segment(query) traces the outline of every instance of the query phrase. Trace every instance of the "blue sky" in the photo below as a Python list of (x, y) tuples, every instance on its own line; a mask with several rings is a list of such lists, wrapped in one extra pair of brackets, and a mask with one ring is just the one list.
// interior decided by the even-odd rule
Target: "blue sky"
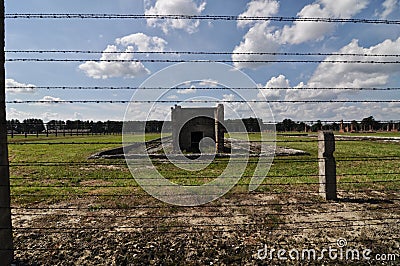
[[(88, 59), (87, 62), (48, 63), (44, 62), (8, 62), (5, 67), (8, 87), (17, 86), (28, 88), (7, 89), (7, 100), (130, 100), (135, 91), (96, 91), (44, 90), (33, 87), (38, 86), (138, 86), (154, 74), (171, 65), (166, 63), (132, 62), (119, 63), (99, 62), (98, 59), (170, 59), (174, 60), (199, 59), (244, 60), (324, 60), (399, 61), (399, 57), (365, 57), (337, 56), (300, 57), (232, 55), (217, 56), (137, 55), (123, 52), (135, 51), (269, 52), (312, 53), (400, 54), (400, 26), (379, 24), (279, 22), (261, 21), (254, 22), (236, 21), (119, 20), (41, 19), (7, 19), (6, 24), (6, 50), (84, 50), (114, 52), (101, 54), (7, 54), (7, 59), (28, 57), (39, 58), (51, 57), (55, 58)], [(72, 13), (125, 14), (175, 14), (309, 17), (356, 18), (400, 20), (400, 6), (398, 0), (326, 0), (304, 1), (251, 0), (146, 0), (142, 1), (110, 0), (21, 0), (6, 2), (6, 13)], [(244, 99), (296, 100), (400, 100), (399, 91), (378, 92), (364, 91), (351, 92), (340, 90), (306, 90), (307, 87), (400, 87), (400, 64), (269, 63), (231, 63), (262, 88), (287, 87), (291, 90), (261, 90), (258, 95), (245, 95)], [(270, 106), (275, 119), (290, 118), (296, 120), (358, 120), (370, 115), (383, 120), (399, 119), (400, 103), (337, 103), (309, 104), (275, 103)], [(43, 104), (11, 104), (7, 106), (8, 118), (19, 118), (39, 117), (47, 121), (53, 119), (123, 120), (127, 104)], [(213, 97), (217, 99), (236, 99), (229, 90), (205, 92), (195, 88), (201, 85), (187, 82), (191, 89), (170, 92), (166, 98), (179, 100), (200, 97)], [(144, 119), (148, 108), (142, 103), (130, 108), (137, 110), (133, 119)], [(169, 110), (169, 106), (163, 105), (157, 118), (162, 119)], [(260, 112), (269, 107), (264, 104), (256, 104), (251, 107)], [(232, 109), (244, 116), (243, 106), (231, 105)], [(175, 73), (178, 81), (186, 80), (180, 73)], [(221, 82), (213, 78), (213, 82)]]

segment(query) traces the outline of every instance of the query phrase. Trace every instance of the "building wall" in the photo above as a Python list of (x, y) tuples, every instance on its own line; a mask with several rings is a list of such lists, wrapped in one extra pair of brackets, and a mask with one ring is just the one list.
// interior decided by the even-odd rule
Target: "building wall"
[(215, 142), (215, 134), (214, 119), (207, 117), (197, 117), (190, 120), (183, 126), (181, 131), (179, 135), (179, 144), (181, 149), (184, 150), (191, 152), (198, 152), (198, 150), (193, 150), (192, 147), (192, 133), (197, 132), (202, 132), (203, 134), (203, 138), (208, 137), (214, 140)]
[(192, 132), (203, 132), (203, 137), (208, 137), (212, 139), (216, 142), (216, 146), (217, 152), (223, 152), (223, 145), (224, 131), (222, 126), (219, 121), (224, 122), (224, 109), (222, 104), (215, 108), (183, 108), (180, 106), (176, 106), (171, 109), (172, 131), (173, 143), (173, 147), (175, 151), (179, 150), (184, 151), (195, 152), (192, 147)]

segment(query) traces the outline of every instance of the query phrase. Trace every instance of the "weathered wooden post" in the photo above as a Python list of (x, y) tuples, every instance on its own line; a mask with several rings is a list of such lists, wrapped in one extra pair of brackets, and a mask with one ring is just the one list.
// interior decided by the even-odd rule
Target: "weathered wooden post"
[(1, 44), (2, 50), (0, 59), (2, 66), (0, 67), (1, 77), (0, 102), (0, 179), (0, 257), (1, 265), (10, 265), (13, 260), (13, 251), (12, 228), (11, 218), (10, 197), (10, 182), (7, 139), (6, 114), (5, 101), (5, 52), (4, 54), (5, 40), (4, 15), (4, 0), (3, 0), (0, 8), (2, 16), (0, 24), (2, 34), (1, 38)]
[(223, 153), (224, 147), (224, 133), (222, 129), (222, 124), (224, 121), (224, 105), (222, 104), (218, 104), (217, 108), (216, 108), (214, 113), (215, 127), (215, 133), (216, 149), (216, 153)]
[(173, 148), (173, 152), (176, 153), (179, 151), (179, 132), (181, 129), (182, 128), (178, 128), (178, 121), (182, 118), (180, 117), (181, 113), (181, 107), (177, 105), (174, 106), (176, 107), (171, 107), (171, 112), (172, 132), (172, 136)]
[(335, 140), (334, 135), (332, 131), (319, 131), (318, 138), (318, 148), (319, 170), (319, 194), (324, 198), (328, 200), (336, 200), (337, 198), (336, 171), (336, 162), (333, 154), (335, 150)]

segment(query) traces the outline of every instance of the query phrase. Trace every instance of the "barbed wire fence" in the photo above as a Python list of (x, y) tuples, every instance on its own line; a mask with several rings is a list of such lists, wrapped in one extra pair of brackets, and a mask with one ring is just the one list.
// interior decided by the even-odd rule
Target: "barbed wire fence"
[[(183, 263), (187, 261), (209, 264), (239, 264), (258, 261), (257, 252), (267, 244), (274, 248), (300, 248), (336, 246), (340, 237), (345, 238), (349, 247), (369, 246), (376, 252), (399, 253), (394, 249), (400, 238), (399, 223), (399, 152), (385, 151), (389, 142), (398, 145), (396, 137), (375, 138), (366, 143), (378, 143), (383, 150), (378, 153), (359, 147), (360, 139), (336, 138), (336, 173), (339, 198), (334, 201), (326, 201), (320, 198), (319, 185), (332, 185), (329, 180), (321, 183), (318, 164), (326, 159), (317, 155), (318, 146), (323, 140), (307, 136), (286, 136), (267, 142), (279, 145), (293, 145), (300, 148), (306, 145), (313, 152), (308, 158), (288, 157), (277, 157), (266, 181), (254, 192), (246, 191), (251, 173), (245, 174), (233, 190), (221, 199), (203, 206), (179, 207), (165, 204), (146, 194), (128, 173), (124, 160), (86, 160), (74, 153), (72, 149), (83, 146), (91, 151), (130, 143), (107, 139), (27, 139), (7, 139), (5, 105), (43, 104), (85, 104), (178, 103), (182, 101), (110, 100), (19, 100), (5, 101), (5, 88), (1, 94), (0, 123), (1, 172), (0, 195), (0, 208), (9, 212), (8, 219), (0, 220), (1, 233), (10, 235), (12, 217), (14, 246), (7, 237), (0, 248), (5, 262), (12, 260), (13, 253), (19, 262), (51, 264), (74, 259), (78, 263), (105, 263), (121, 265), (153, 263)], [(300, 21), (320, 23), (354, 23), (398, 25), (400, 21), (390, 20), (278, 17), (152, 15), (87, 14), (3, 14), (6, 19), (187, 19), (232, 21), (247, 20), (289, 22)], [(375, 59), (329, 60), (197, 60), (140, 59), (126, 60), (95, 60), (109, 62), (137, 62), (160, 63), (193, 62), (254, 63), (326, 63), (349, 64), (399, 64), (398, 54), (375, 55), (367, 54), (313, 53), (239, 53), (250, 55), (311, 56), (338, 56), (371, 57)], [(5, 58), (9, 54), (97, 54), (108, 53), (103, 51), (43, 50), (9, 50), (2, 54), (2, 63), (34, 62), (84, 62), (94, 59), (47, 58), (36, 57)], [(381, 100), (377, 99), (343, 100), (299, 100), (252, 101), (258, 103), (292, 104), (299, 103), (400, 103), (399, 99)], [(66, 86), (35, 86), (31, 88), (49, 90), (130, 90), (163, 88)], [(137, 54), (233, 55), (235, 53), (182, 51), (161, 52), (151, 51)], [(216, 177), (211, 174), (191, 176), (179, 172), (172, 178), (181, 181), (207, 181)], [(327, 90), (398, 91), (399, 87), (385, 88), (301, 88), (308, 90)], [(7, 159), (8, 149), (31, 155), (28, 151), (37, 147), (37, 153), (31, 158), (18, 157)], [(245, 103), (246, 101), (193, 101), (185, 103)], [(226, 159), (211, 162), (213, 170), (226, 166)], [(347, 145), (354, 145), (352, 155), (340, 151)], [(41, 159), (45, 152), (56, 154), (51, 160)], [(236, 163), (257, 164), (256, 160), (244, 161), (236, 157)], [(92, 132), (80, 132), (76, 127), (69, 134), (84, 135)], [(349, 123), (354, 121), (325, 121), (321, 123)], [(385, 170), (375, 169), (382, 162), (386, 165)], [(273, 90), (289, 90), (294, 88), (261, 88)], [(73, 155), (62, 153), (71, 146)], [(165, 166), (165, 162), (154, 162), (158, 166)], [(15, 86), (8, 89), (22, 89), (27, 87)], [(383, 121), (394, 125), (400, 121)], [(317, 121), (298, 121), (310, 124)], [(239, 90), (260, 88), (235, 88)], [(222, 88), (198, 88), (213, 90)], [(5, 75), (3, 67), (3, 89)]]

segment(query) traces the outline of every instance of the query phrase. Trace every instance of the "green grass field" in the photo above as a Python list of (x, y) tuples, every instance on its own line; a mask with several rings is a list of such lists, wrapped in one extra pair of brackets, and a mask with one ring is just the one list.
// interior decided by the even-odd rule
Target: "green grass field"
[[(112, 148), (119, 147), (122, 137), (118, 135), (42, 137), (31, 136), (25, 138), (19, 135), (9, 139), (9, 149), (11, 180), (11, 189), (13, 204), (25, 204), (41, 202), (51, 202), (91, 195), (105, 196), (132, 193), (144, 193), (137, 185), (124, 161), (120, 160), (88, 159), (94, 153)], [(337, 161), (338, 190), (352, 191), (373, 190), (399, 190), (400, 175), (399, 171), (400, 143), (394, 143), (367, 141), (337, 141), (335, 154)], [(317, 148), (318, 144), (315, 137), (278, 135), (277, 140), (277, 145), (303, 150), (309, 152), (311, 156), (276, 157), (269, 173), (262, 186), (257, 189), (263, 191), (283, 192), (296, 190), (317, 191), (318, 173)], [(160, 172), (168, 178), (177, 183), (197, 185), (210, 181), (210, 177), (218, 176), (223, 170), (226, 165), (226, 159), (219, 159), (202, 171), (192, 172), (183, 171), (170, 164), (160, 163), (155, 163)], [(246, 191), (249, 178), (253, 172), (258, 159), (250, 159), (243, 177), (232, 193)], [(260, 134), (251, 134), (249, 138), (254, 142), (260, 139)], [(156, 134), (149, 134), (145, 139), (153, 139), (160, 136)], [(142, 136), (137, 135), (137, 141), (141, 140)], [(231, 137), (244, 137), (237, 134)], [(398, 133), (388, 133), (392, 136)]]

